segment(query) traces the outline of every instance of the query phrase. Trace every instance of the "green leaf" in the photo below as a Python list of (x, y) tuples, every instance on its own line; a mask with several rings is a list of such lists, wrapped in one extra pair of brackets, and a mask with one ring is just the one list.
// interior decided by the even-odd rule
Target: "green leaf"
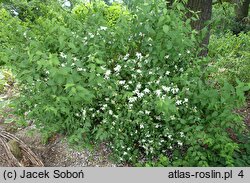
[(163, 31), (166, 33), (168, 33), (170, 29), (168, 25), (164, 25), (163, 27)]
[(65, 90), (71, 87), (75, 86), (75, 84), (73, 83), (67, 83), (65, 86)]

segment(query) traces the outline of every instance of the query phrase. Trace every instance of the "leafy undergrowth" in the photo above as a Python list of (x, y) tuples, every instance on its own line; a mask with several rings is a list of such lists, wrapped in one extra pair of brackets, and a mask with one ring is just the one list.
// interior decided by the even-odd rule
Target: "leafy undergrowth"
[(249, 72), (250, 68), (250, 56), (249, 52), (250, 48), (250, 32), (244, 33), (242, 33), (237, 36), (229, 32), (222, 36), (220, 36), (212, 35), (210, 40), (209, 49), (209, 55), (214, 61), (214, 65), (218, 68), (218, 72), (216, 77), (224, 78), (226, 79), (233, 84), (236, 84), (236, 78), (237, 78), (241, 81), (246, 83), (250, 83), (250, 76)]
[(241, 115), (244, 116), (244, 121), (245, 123), (248, 127), (248, 131), (245, 131), (247, 132), (241, 134), (237, 134), (237, 139), (235, 139), (239, 145), (239, 151), (236, 152), (234, 157), (235, 159), (235, 166), (249, 166), (250, 164), (250, 126), (250, 95), (248, 94), (247, 104), (246, 107), (236, 111)]

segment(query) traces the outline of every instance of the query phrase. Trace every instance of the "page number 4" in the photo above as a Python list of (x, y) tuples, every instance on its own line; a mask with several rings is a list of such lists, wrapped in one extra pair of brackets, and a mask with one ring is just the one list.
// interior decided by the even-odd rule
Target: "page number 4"
[(243, 178), (244, 176), (243, 170), (241, 170), (238, 174), (239, 177)]

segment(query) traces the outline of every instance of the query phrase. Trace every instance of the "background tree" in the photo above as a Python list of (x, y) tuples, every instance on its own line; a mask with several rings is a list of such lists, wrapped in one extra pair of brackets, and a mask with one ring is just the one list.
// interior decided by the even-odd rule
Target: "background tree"
[(234, 0), (235, 2), (235, 19), (236, 25), (233, 31), (235, 35), (236, 34), (240, 33), (240, 32), (245, 30), (249, 21), (247, 20), (249, 9), (250, 0), (242, 0), (244, 1), (238, 0)]
[[(208, 21), (211, 20), (212, 10), (212, 0), (189, 0), (186, 5), (188, 9), (192, 10), (190, 11), (198, 12), (198, 19), (196, 20), (192, 20), (191, 24), (193, 29), (194, 29), (200, 32), (203, 28), (204, 29), (207, 24)], [(210, 32), (210, 27), (208, 24), (206, 34), (202, 40), (201, 44), (202, 50), (200, 53), (200, 56), (206, 56), (208, 52), (207, 46), (209, 43)], [(192, 13), (188, 13), (188, 17), (194, 16), (192, 14)]]
[[(210, 32), (210, 28), (211, 27), (207, 24), (210, 19), (211, 21), (212, 9), (212, 0), (190, 0), (186, 1), (185, 5), (189, 10), (189, 12), (187, 14), (187, 18), (190, 18), (194, 16), (194, 13), (198, 13), (198, 19), (196, 20), (192, 19), (191, 24), (192, 28), (198, 31), (203, 38), (202, 37), (201, 46), (201, 52), (198, 54), (201, 56), (205, 56), (208, 54), (208, 50), (207, 47), (209, 43)], [(172, 6), (174, 2), (177, 2), (174, 0), (167, 0), (167, 6)], [(206, 34), (204, 35), (203, 36), (202, 31), (206, 26), (207, 25), (208, 25), (207, 28)]]
[[(221, 0), (213, 2), (213, 4), (217, 4), (218, 3), (223, 4), (225, 2), (229, 3), (234, 4), (234, 14), (235, 12), (234, 24), (235, 24), (232, 30), (234, 34), (238, 34), (243, 31), (245, 31), (249, 28), (246, 27), (249, 25), (249, 19), (247, 18), (248, 16), (250, 0)], [(226, 10), (224, 7), (224, 11)]]

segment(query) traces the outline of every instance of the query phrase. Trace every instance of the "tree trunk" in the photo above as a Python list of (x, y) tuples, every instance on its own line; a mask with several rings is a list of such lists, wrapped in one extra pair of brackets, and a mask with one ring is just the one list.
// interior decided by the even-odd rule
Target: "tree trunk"
[(234, 34), (238, 34), (246, 28), (248, 22), (246, 18), (247, 16), (248, 18), (248, 12), (249, 8), (250, 0), (234, 0), (235, 6), (235, 20), (236, 24), (234, 28), (233, 27), (233, 32)]
[[(207, 25), (207, 21), (210, 20), (211, 20), (212, 10), (212, 0), (189, 0), (186, 7), (195, 12), (198, 12), (198, 16), (199, 16), (198, 20), (194, 21), (191, 22), (192, 28), (198, 31), (201, 31)], [(201, 46), (202, 50), (199, 55), (201, 56), (205, 56), (208, 54), (208, 50), (207, 47), (209, 43), (210, 31), (210, 26), (207, 26), (208, 30), (206, 34), (201, 43)], [(192, 13), (188, 14), (188, 17), (193, 16), (190, 14)]]
[(248, 16), (248, 12), (249, 8), (250, 0), (245, 0), (242, 2), (239, 1), (241, 0), (236, 0), (238, 1), (235, 8), (236, 17), (236, 21), (243, 21), (244, 18)]

